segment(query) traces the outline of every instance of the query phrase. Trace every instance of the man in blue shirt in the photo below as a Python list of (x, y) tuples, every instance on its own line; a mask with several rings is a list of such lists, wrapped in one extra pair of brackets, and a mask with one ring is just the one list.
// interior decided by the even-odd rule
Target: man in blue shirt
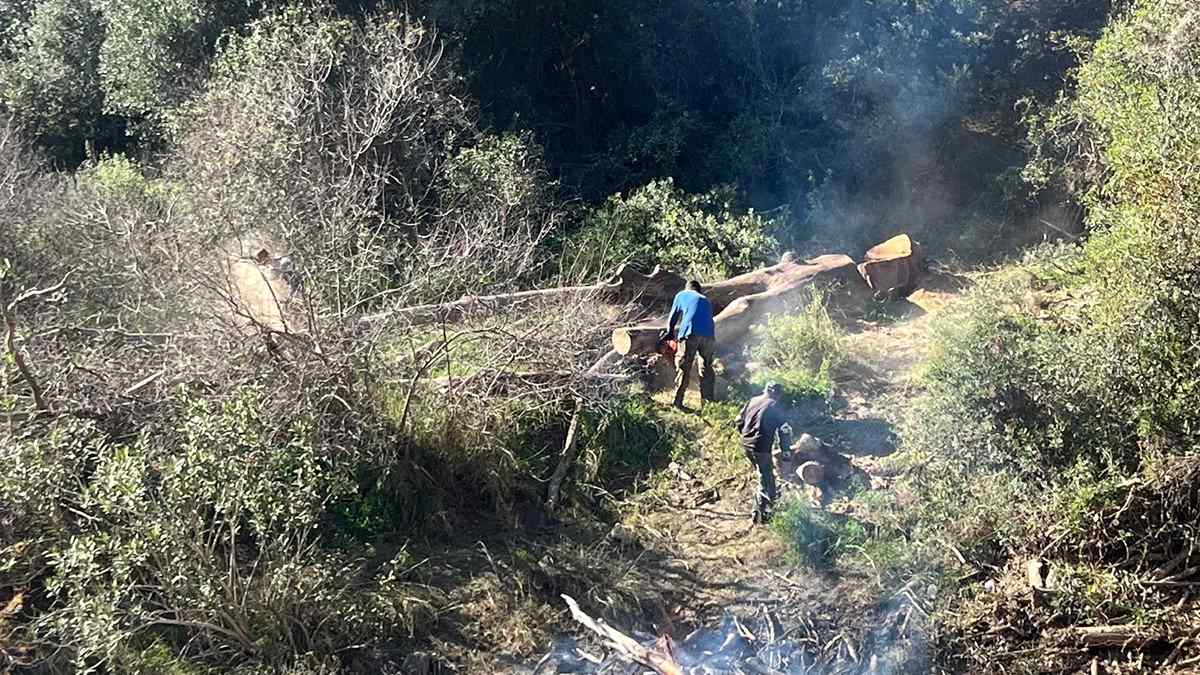
[(702, 403), (713, 400), (715, 377), (714, 365), (715, 337), (715, 327), (711, 302), (703, 293), (699, 281), (687, 281), (686, 288), (675, 296), (668, 320), (667, 335), (674, 335), (680, 344), (676, 356), (676, 385), (674, 399), (674, 406), (684, 410), (683, 399), (689, 384), (691, 368), (697, 356), (701, 358), (701, 372), (700, 389)]

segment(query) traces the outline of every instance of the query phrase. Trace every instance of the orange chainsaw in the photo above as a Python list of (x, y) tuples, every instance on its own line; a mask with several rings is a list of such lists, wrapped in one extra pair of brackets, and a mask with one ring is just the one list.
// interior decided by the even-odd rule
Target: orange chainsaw
[(656, 346), (656, 352), (665, 358), (674, 361), (679, 347), (678, 342), (669, 332), (664, 329), (660, 334)]

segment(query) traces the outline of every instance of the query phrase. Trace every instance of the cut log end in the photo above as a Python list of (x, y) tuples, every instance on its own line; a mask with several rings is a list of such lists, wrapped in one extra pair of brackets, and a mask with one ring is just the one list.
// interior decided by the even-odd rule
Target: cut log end
[(623, 356), (638, 355), (645, 355), (653, 353), (657, 349), (659, 335), (662, 329), (660, 326), (635, 326), (615, 330), (612, 335), (612, 344), (615, 351)]

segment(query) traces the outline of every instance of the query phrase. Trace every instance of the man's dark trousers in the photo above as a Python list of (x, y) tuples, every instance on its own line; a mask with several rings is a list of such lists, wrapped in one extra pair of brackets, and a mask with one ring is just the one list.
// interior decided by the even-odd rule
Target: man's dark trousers
[(675, 405), (682, 405), (686, 391), (689, 385), (692, 366), (697, 356), (701, 359), (700, 388), (702, 401), (714, 401), (715, 372), (713, 363), (715, 347), (715, 338), (698, 335), (690, 335), (680, 343), (676, 356), (676, 385), (674, 399)]
[(774, 473), (772, 453), (768, 452), (746, 452), (746, 458), (756, 467), (759, 478), (759, 486), (755, 497), (753, 517), (755, 522), (762, 523), (770, 519), (771, 510), (777, 495), (777, 491)]

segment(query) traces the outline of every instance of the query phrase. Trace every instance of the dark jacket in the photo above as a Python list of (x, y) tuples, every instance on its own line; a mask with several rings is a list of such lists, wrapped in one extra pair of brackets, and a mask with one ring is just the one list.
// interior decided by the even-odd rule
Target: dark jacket
[(762, 453), (770, 453), (776, 436), (779, 433), (781, 450), (789, 451), (791, 439), (779, 430), (786, 422), (779, 402), (771, 398), (764, 393), (750, 400), (742, 409), (735, 423), (740, 434), (743, 447), (747, 452)]

